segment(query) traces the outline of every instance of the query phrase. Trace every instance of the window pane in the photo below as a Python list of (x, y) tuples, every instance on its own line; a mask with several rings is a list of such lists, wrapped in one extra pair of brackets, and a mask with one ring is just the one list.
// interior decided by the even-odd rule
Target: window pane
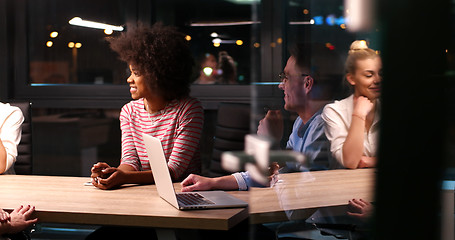
[(106, 37), (119, 35), (118, 31), (111, 32), (100, 29), (72, 25), (68, 22), (75, 17), (79, 17), (84, 20), (99, 22), (119, 26), (125, 23), (129, 3), (125, 0), (102, 0), (92, 1), (88, 0), (74, 1), (42, 0), (38, 2), (29, 0), (28, 6), (29, 45), (29, 64), (30, 84), (125, 84), (126, 67), (109, 48)]
[(251, 50), (254, 44), (251, 40), (251, 31), (252, 27), (255, 22), (252, 18), (252, 5), (256, 4), (260, 1), (234, 1), (230, 0), (222, 1), (210, 1), (204, 0), (186, 1), (173, 0), (164, 2), (159, 1), (156, 5), (156, 21), (165, 23), (167, 25), (174, 25), (178, 27), (180, 31), (186, 34), (196, 63), (194, 74), (195, 84), (248, 84), (251, 80), (250, 58)]

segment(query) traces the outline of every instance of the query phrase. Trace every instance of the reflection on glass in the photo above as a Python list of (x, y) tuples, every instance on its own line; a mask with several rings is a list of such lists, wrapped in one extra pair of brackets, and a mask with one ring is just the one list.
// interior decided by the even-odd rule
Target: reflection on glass
[(218, 72), (218, 82), (222, 84), (236, 84), (237, 82), (237, 68), (236, 63), (232, 57), (225, 51), (220, 51), (218, 55), (218, 64), (217, 68)]
[[(30, 59), (29, 68), (30, 84), (125, 84), (126, 75), (124, 73), (125, 65), (121, 63), (110, 49), (105, 39), (107, 34), (114, 35), (113, 30), (120, 30), (126, 19), (128, 1), (124, 0), (109, 1), (105, 0), (97, 1), (84, 0), (75, 2), (52, 0), (46, 0), (36, 4), (28, 4), (29, 20), (29, 46), (28, 51)], [(90, 24), (103, 23), (111, 23), (111, 25), (104, 25), (99, 29), (80, 27), (89, 22), (84, 19), (94, 20)], [(69, 20), (79, 25), (70, 25)], [(82, 16), (77, 19), (73, 16)]]
[[(328, 232), (343, 236), (348, 238), (354, 224), (358, 227), (367, 225), (368, 220), (361, 217), (350, 216), (345, 208), (352, 196), (369, 202), (373, 200), (374, 184), (375, 174), (374, 169), (362, 169), (354, 171), (353, 170), (338, 170), (307, 172), (289, 173), (279, 175), (279, 181), (271, 188), (252, 188), (250, 191), (250, 219), (253, 224), (276, 222), (282, 223), (268, 225), (274, 229), (274, 233), (281, 237), (286, 234), (288, 236), (298, 236), (300, 234), (311, 233), (307, 230), (316, 230), (325, 228)], [(331, 225), (336, 231), (332, 232), (329, 230)], [(316, 231), (315, 236), (320, 236)]]
[[(258, 127), (258, 131), (265, 128), (272, 129), (268, 135), (276, 140), (275, 149), (290, 149), (305, 154), (305, 165), (290, 161), (280, 165), (280, 170), (271, 188), (252, 188), (250, 192), (250, 214), (253, 223), (281, 222), (275, 230), (279, 235), (284, 228), (279, 226), (289, 226), (296, 232), (307, 230), (303, 226), (310, 226), (315, 230), (323, 224), (362, 224), (362, 220), (350, 217), (345, 206), (352, 203), (363, 204), (366, 200), (368, 207), (373, 200), (375, 169), (361, 169), (354, 172), (347, 170), (332, 157), (329, 141), (325, 135), (324, 128), (325, 123), (321, 116), (322, 111), (327, 104), (347, 97), (349, 89), (344, 86), (344, 63), (351, 43), (356, 39), (364, 39), (375, 44), (374, 34), (347, 32), (343, 1), (325, 1), (299, 0), (286, 2), (286, 5), (273, 11), (281, 11), (283, 25), (274, 29), (277, 38), (270, 45), (276, 49), (282, 47), (282, 53), (270, 55), (281, 60), (272, 62), (275, 79), (263, 77), (262, 82), (253, 84), (254, 98), (253, 118)], [(300, 220), (299, 224), (292, 226), (288, 225), (290, 220)], [(282, 70), (285, 77), (279, 79), (278, 75)], [(297, 54), (293, 46), (298, 46)], [(340, 208), (331, 208), (334, 206), (343, 206)], [(265, 47), (263, 42), (261, 48)]]
[(208, 54), (204, 54), (203, 58), (199, 61), (199, 77), (195, 80), (194, 84), (215, 84), (216, 82), (216, 78), (218, 74), (217, 67), (218, 63), (216, 58), (213, 54), (207, 53)]
[[(136, 20), (138, 4), (132, 1), (122, 0), (109, 1), (105, 0), (93, 1), (85, 0), (74, 2), (70, 2), (54, 0), (45, 0), (37, 4), (28, 4), (29, 20), (29, 39), (28, 55), (30, 56), (29, 67), (30, 84), (125, 84), (124, 64), (119, 61), (109, 47), (104, 38), (118, 35), (128, 20)], [(150, 23), (157, 22), (175, 26), (185, 33), (195, 59), (199, 59), (207, 53), (214, 56), (221, 65), (212, 67), (215, 79), (201, 80), (199, 74), (200, 61), (196, 65), (193, 78), (195, 83), (204, 84), (210, 83), (217, 84), (248, 84), (250, 80), (250, 51), (255, 43), (250, 42), (252, 25), (259, 22), (252, 21), (251, 6), (259, 1), (184, 1), (171, 0), (166, 3), (162, 2), (143, 14), (150, 17)], [(188, 9), (197, 9), (189, 12)]]
[[(251, 39), (252, 26), (259, 23), (252, 21), (252, 5), (260, 4), (260, 1), (205, 1), (201, 0), (191, 1), (185, 1), (171, 0), (166, 4), (157, 4), (156, 16), (156, 20), (177, 26), (181, 31), (191, 37), (189, 42), (194, 58), (196, 61), (194, 81), (195, 84), (247, 84), (251, 82), (251, 51), (254, 43), (250, 41)], [(204, 77), (201, 74), (204, 67), (206, 55), (213, 55), (216, 59), (218, 66), (210, 66), (213, 70), (211, 75)], [(195, 11), (188, 11), (188, 9), (195, 9)]]

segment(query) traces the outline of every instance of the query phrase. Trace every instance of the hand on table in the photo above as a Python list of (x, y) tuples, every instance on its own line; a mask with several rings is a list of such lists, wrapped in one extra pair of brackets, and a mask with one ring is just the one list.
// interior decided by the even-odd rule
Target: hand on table
[(6, 227), (5, 232), (11, 234), (17, 233), (38, 222), (38, 218), (32, 218), (32, 214), (34, 213), (35, 207), (33, 206), (27, 205), (29, 206), (21, 206), (15, 209), (9, 214), (10, 218), (7, 222), (6, 222), (1, 225)]
[(214, 179), (201, 176), (194, 174), (190, 174), (188, 177), (181, 182), (182, 189), (180, 190), (183, 192), (200, 191), (207, 190), (211, 190), (212, 188), (213, 182), (215, 181)]
[(2, 223), (6, 222), (10, 220), (10, 216), (8, 212), (7, 212), (2, 209), (0, 209), (0, 223)]
[(92, 172), (91, 176), (92, 180), (92, 184), (96, 187), (104, 190), (111, 189), (118, 187), (124, 183), (125, 175), (126, 175), (124, 171), (120, 169), (114, 167), (110, 167), (107, 163), (100, 162), (102, 163), (97, 163), (93, 166), (91, 170)]
[(107, 163), (103, 162), (99, 162), (95, 164), (94, 164), (92, 168), (91, 169), (91, 178), (94, 179), (99, 177), (101, 178), (105, 178), (109, 177), (107, 175), (103, 170), (110, 168), (111, 168)]
[(280, 168), (281, 168), (277, 162), (273, 162), (271, 163), (270, 163), (268, 171), (269, 176), (268, 177), (269, 182), (269, 186), (273, 186), (279, 179), (278, 178)]

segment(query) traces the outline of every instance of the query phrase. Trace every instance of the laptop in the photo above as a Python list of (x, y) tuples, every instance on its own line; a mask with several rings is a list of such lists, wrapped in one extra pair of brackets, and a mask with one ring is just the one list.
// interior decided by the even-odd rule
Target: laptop
[(223, 191), (210, 191), (184, 192), (176, 193), (173, 185), (167, 163), (164, 154), (160, 139), (154, 137), (146, 134), (143, 134), (144, 141), (155, 183), (159, 196), (176, 208), (181, 210), (198, 209), (227, 208), (236, 208), (245, 207), (249, 204)]

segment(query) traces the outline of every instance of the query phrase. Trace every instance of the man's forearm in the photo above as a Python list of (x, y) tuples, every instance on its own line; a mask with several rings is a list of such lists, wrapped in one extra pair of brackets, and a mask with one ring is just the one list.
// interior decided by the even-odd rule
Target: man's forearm
[(226, 175), (228, 176), (217, 177), (219, 178), (213, 178), (214, 183), (213, 184), (212, 189), (234, 190), (238, 190), (239, 187), (236, 180), (234, 176), (230, 175)]

